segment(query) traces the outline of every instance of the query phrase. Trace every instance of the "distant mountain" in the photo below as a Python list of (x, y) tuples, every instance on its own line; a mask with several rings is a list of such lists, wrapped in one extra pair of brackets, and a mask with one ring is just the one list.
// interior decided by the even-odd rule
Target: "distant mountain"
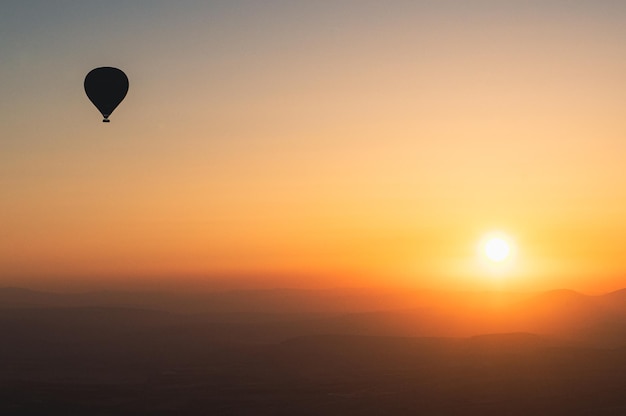
[(526, 295), (417, 292), (413, 293), (337, 290), (320, 291), (286, 290), (183, 294), (102, 292), (71, 294), (47, 293), (14, 288), (0, 289), (0, 413), (5, 414), (256, 414), (607, 414), (621, 414), (626, 405), (622, 388), (626, 382), (626, 316), (623, 290), (600, 296), (588, 296), (568, 290)]
[(539, 302), (547, 302), (564, 304), (585, 301), (591, 297), (572, 290), (566, 289), (559, 289), (555, 290), (552, 290), (540, 293), (530, 297), (530, 299)]
[(50, 306), (63, 306), (67, 301), (68, 295), (55, 293), (43, 292), (20, 288), (10, 287), (5, 288), (0, 288), (0, 307), (4, 308), (11, 307), (27, 307)]
[(609, 307), (613, 308), (619, 312), (626, 314), (626, 289), (620, 289), (622, 290), (615, 291), (602, 296), (601, 298), (604, 300)]
[[(243, 341), (247, 339), (264, 342), (300, 334), (337, 334), (424, 337), (467, 337), (485, 334), (517, 332), (543, 334), (586, 345), (607, 346), (626, 345), (626, 289), (599, 296), (589, 296), (569, 290), (560, 290), (524, 295), (496, 293), (462, 293), (414, 292), (337, 289), (333, 290), (293, 290), (289, 289), (233, 291), (206, 293), (128, 293), (122, 292), (48, 293), (16, 288), (0, 288), (0, 311), (5, 310), (0, 316), (19, 316), (13, 309), (32, 309), (30, 313), (54, 316), (70, 325), (84, 314), (87, 321), (98, 308), (112, 315), (128, 313), (128, 321), (137, 319), (138, 310), (153, 311), (148, 314), (157, 326), (167, 322), (213, 326), (210, 331), (219, 331), (217, 337)], [(82, 308), (80, 312), (62, 312), (62, 309)], [(94, 320), (94, 325), (102, 325), (107, 321), (104, 317), (102, 321)], [(171, 314), (155, 315), (157, 310)]]
[(515, 352), (525, 351), (534, 349), (545, 348), (561, 345), (558, 341), (546, 337), (530, 333), (504, 333), (500, 334), (489, 334), (474, 336), (469, 338), (464, 342), (470, 347), (474, 349), (479, 349), (485, 351), (496, 351), (500, 352), (504, 351)]
[(626, 302), (626, 288), (622, 288), (624, 289), (617, 290), (602, 296), (609, 298)]
[(457, 348), (459, 353), (474, 350), (496, 350), (502, 353), (509, 351), (518, 351), (522, 349), (533, 349), (553, 347), (560, 345), (558, 341), (534, 334), (526, 333), (505, 333), (501, 334), (487, 334), (467, 338), (445, 337), (401, 337), (379, 336), (331, 335), (302, 336), (285, 340), (280, 344), (292, 348), (304, 348), (322, 350), (335, 351), (339, 348), (358, 348), (363, 349), (368, 345), (374, 347), (413, 349), (415, 350), (430, 349), (434, 351), (441, 348)]
[(14, 288), (0, 288), (0, 308), (27, 307), (56, 307), (107, 306), (158, 309), (184, 313), (239, 314), (331, 314), (381, 310), (414, 306), (427, 297), (421, 292), (388, 291), (348, 289), (310, 290), (286, 289), (256, 290), (237, 290), (218, 292), (179, 293), (175, 292), (113, 292), (109, 291), (78, 293), (53, 293)]

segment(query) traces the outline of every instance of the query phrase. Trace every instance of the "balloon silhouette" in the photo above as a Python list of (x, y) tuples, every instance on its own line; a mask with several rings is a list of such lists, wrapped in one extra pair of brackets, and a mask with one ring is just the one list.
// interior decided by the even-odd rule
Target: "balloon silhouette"
[(129, 82), (127, 77), (124, 72), (119, 69), (111, 67), (99, 67), (90, 71), (85, 78), (84, 83), (84, 88), (87, 95), (90, 100), (102, 114), (104, 118), (102, 122), (111, 122), (108, 118), (114, 110), (126, 96), (129, 86)]

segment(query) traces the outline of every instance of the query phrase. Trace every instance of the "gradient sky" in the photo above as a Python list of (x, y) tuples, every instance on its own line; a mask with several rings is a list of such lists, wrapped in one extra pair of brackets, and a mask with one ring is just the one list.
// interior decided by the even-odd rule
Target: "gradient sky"
[[(199, 1), (4, 1), (0, 21), (0, 285), (24, 285), (69, 281), (89, 283), (246, 277), (270, 285), (301, 287), (392, 285), (445, 289), (538, 290), (565, 287), (595, 293), (624, 287), (626, 267), (626, 3), (615, 1)], [(130, 92), (106, 125), (83, 93), (83, 80), (88, 71), (102, 65), (122, 68), (130, 78)], [(487, 232), (505, 231), (516, 243), (516, 257), (508, 269), (496, 273), (481, 266), (475, 247)]]

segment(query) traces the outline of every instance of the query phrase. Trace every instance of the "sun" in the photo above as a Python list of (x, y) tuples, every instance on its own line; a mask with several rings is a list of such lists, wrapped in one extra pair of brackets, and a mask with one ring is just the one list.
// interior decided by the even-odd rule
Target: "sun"
[(511, 238), (504, 234), (499, 232), (497, 233), (491, 233), (485, 236), (482, 240), (479, 248), (479, 252), (481, 256), (493, 264), (504, 263), (511, 258), (514, 248)]
[(493, 237), (486, 241), (484, 248), (484, 253), (487, 258), (492, 261), (498, 263), (504, 261), (509, 257), (511, 250), (510, 246), (507, 241), (501, 238), (497, 237)]

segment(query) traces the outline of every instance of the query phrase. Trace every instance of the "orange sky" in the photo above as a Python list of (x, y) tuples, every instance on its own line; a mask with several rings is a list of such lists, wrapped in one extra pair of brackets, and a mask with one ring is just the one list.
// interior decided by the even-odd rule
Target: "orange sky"
[[(7, 33), (0, 42), (3, 53), (0, 88), (0, 286), (71, 280), (176, 279), (234, 275), (267, 280), (266, 284), (298, 287), (384, 285), (448, 289), (538, 290), (564, 287), (596, 293), (624, 287), (626, 251), (626, 7), (612, 2), (579, 2), (574, 8), (557, 2), (510, 2), (505, 6), (486, 1), (474, 7), (458, 3), (398, 2), (382, 8), (374, 2), (347, 2), (341, 6), (269, 1), (265, 7), (241, 0), (228, 5), (182, 1), (177, 7), (154, 2), (103, 8), (90, 1), (66, 14), (43, 4), (17, 6), (0, 20)], [(83, 93), (82, 80), (91, 68), (104, 65), (120, 66), (130, 77), (130, 92), (106, 126)], [(507, 269), (495, 274), (482, 266), (475, 249), (483, 235), (497, 229), (514, 239), (518, 253)]]

